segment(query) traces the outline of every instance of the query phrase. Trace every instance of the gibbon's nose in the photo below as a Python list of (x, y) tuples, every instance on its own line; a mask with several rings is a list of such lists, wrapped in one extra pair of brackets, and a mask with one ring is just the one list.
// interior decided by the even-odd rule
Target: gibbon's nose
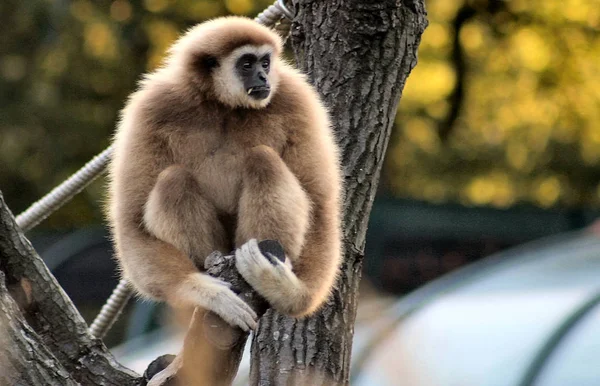
[(259, 72), (258, 73), (258, 77), (260, 81), (267, 83), (267, 78), (265, 73), (261, 71)]

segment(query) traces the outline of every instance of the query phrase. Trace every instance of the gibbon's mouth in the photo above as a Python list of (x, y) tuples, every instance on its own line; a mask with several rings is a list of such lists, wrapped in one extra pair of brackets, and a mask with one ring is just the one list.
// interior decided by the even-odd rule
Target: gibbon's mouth
[(248, 95), (253, 98), (256, 99), (260, 100), (265, 99), (269, 96), (270, 92), (270, 87), (266, 86), (259, 86), (257, 87), (251, 87), (246, 90), (247, 94)]

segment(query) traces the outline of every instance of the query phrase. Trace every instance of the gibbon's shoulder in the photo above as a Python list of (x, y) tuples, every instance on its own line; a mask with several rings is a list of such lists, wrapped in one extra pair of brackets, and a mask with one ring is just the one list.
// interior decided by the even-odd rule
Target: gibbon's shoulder
[(329, 120), (327, 110), (320, 96), (317, 92), (313, 85), (309, 83), (307, 77), (298, 70), (283, 62), (280, 66), (280, 80), (276, 96), (272, 99), (272, 110), (275, 114), (279, 113), (287, 117), (305, 123), (298, 126), (299, 128), (303, 127), (312, 131), (316, 129), (321, 130), (329, 130)]
[(202, 104), (194, 94), (189, 92), (178, 82), (169, 77), (165, 68), (156, 72), (148, 74), (140, 82), (137, 90), (131, 94), (122, 113), (122, 118), (135, 117), (137, 122), (152, 126), (159, 125), (182, 123), (185, 121), (195, 118), (202, 108)]
[(280, 78), (276, 96), (273, 101), (282, 107), (286, 107), (290, 111), (301, 114), (308, 114), (309, 117), (311, 112), (326, 113), (326, 109), (321, 98), (312, 84), (310, 84), (306, 75), (302, 73), (287, 63), (282, 62), (279, 67), (280, 74)]

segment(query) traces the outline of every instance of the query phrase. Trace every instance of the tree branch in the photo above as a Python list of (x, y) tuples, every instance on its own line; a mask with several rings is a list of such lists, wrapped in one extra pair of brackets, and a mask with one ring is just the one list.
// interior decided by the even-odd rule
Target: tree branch
[[(90, 336), (87, 331), (87, 325), (26, 238), (18, 228), (11, 213), (5, 203), (0, 192), (0, 271), (4, 273), (7, 288), (12, 297), (18, 305), (21, 312), (16, 317), (22, 317), (27, 323), (32, 331), (38, 336), (44, 347), (40, 349), (52, 354), (75, 382), (85, 385), (97, 384), (126, 386), (139, 384), (139, 380), (136, 374), (118, 364), (101, 341)], [(62, 368), (56, 365), (56, 373), (60, 372)], [(18, 344), (18, 341), (12, 340), (12, 343)], [(9, 328), (10, 324), (2, 327)]]

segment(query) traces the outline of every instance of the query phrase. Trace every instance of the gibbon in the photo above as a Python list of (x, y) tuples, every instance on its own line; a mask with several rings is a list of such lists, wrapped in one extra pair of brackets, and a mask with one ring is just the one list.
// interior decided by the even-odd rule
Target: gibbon
[[(123, 109), (114, 140), (114, 155), (110, 167), (109, 220), (122, 273), (141, 295), (166, 302), (176, 307), (200, 307), (214, 312), (231, 325), (247, 330), (256, 328), (256, 313), (223, 282), (201, 271), (204, 259), (214, 250), (229, 253), (236, 248), (236, 267), (245, 280), (278, 311), (296, 317), (313, 313), (327, 299), (334, 284), (341, 261), (340, 198), (342, 185), (339, 156), (326, 110), (317, 94), (302, 75), (281, 60), (282, 41), (276, 33), (249, 19), (238, 17), (223, 17), (197, 25), (184, 34), (171, 48), (163, 66), (144, 78)], [(260, 240), (278, 240), (284, 248), (285, 262), (263, 255), (255, 245)]]

